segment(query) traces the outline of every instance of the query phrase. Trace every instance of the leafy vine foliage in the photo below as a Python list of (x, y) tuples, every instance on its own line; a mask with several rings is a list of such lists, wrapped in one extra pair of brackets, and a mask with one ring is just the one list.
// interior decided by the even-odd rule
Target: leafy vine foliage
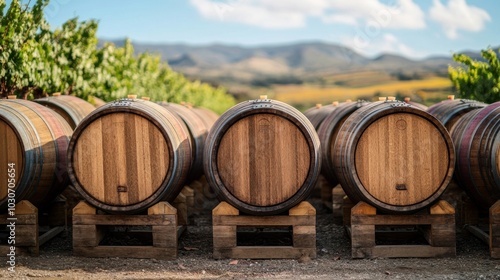
[(44, 9), (50, 0), (38, 0), (32, 5), (23, 5), (17, 0), (13, 0), (7, 9), (5, 0), (0, 0), (0, 96), (16, 95), (20, 98), (38, 98), (60, 92), (77, 96), (92, 102), (92, 95), (107, 101), (111, 101), (132, 94), (151, 97), (151, 101), (186, 102), (205, 107), (221, 113), (234, 104), (235, 100), (225, 89), (197, 81), (191, 81), (181, 74), (174, 71), (157, 55), (146, 53), (135, 55), (132, 43), (127, 39), (123, 47), (117, 47), (111, 43), (106, 43), (99, 48), (97, 35), (98, 21), (80, 21), (76, 18), (70, 19), (57, 29), (52, 30), (44, 16)]
[(458, 67), (449, 66), (449, 76), (453, 85), (458, 92), (460, 97), (470, 99), (481, 101), (488, 103), (492, 103), (500, 101), (500, 64), (497, 53), (489, 47), (487, 50), (482, 50), (481, 55), (484, 59), (484, 61), (475, 60), (464, 54), (454, 54), (453, 59), (462, 65), (456, 66)]

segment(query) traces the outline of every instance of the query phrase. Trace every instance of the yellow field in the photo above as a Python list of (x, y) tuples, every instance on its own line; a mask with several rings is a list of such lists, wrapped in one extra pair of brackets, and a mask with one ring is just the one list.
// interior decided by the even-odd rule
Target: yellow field
[(334, 85), (349, 87), (351, 88), (356, 87), (361, 87), (392, 82), (397, 81), (396, 77), (385, 72), (377, 71), (360, 71), (358, 72), (342, 73), (324, 76), (323, 79), (327, 84)]
[(355, 100), (360, 98), (371, 99), (377, 93), (383, 96), (394, 95), (398, 93), (407, 96), (413, 96), (417, 95), (424, 100), (428, 99), (445, 98), (450, 93), (451, 83), (448, 78), (437, 77), (433, 77), (422, 80), (396, 81), (382, 84), (355, 88), (351, 87), (333, 86), (322, 87), (314, 85), (279, 85), (273, 86), (271, 93), (275, 99), (288, 103), (297, 104), (329, 103), (333, 101), (344, 101), (348, 99)]

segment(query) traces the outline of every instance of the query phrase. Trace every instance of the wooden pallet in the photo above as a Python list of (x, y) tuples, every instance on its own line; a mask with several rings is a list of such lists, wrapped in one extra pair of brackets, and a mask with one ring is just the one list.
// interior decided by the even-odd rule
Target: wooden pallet
[[(225, 202), (221, 202), (212, 212), (213, 218), (213, 257), (216, 259), (228, 258), (241, 259), (294, 259), (306, 256), (312, 258), (316, 258), (316, 209), (308, 202), (305, 201), (289, 210), (289, 215), (269, 216), (249, 216), (241, 215), (237, 209)], [(238, 227), (292, 227), (292, 246), (237, 246), (237, 236)]]
[[(56, 198), (45, 211), (41, 211), (27, 200), (23, 200), (16, 204), (14, 221), (11, 216), (6, 214), (0, 215), (0, 224), (5, 225), (15, 222), (15, 239), (16, 255), (20, 255), (27, 254), (33, 256), (39, 256), (41, 246), (56, 236), (67, 231), (66, 212), (65, 200), (60, 198)], [(7, 244), (7, 239), (2, 241), (2, 245), (0, 245), (0, 254), (4, 255), (10, 252), (11, 245)]]
[[(406, 257), (449, 257), (456, 256), (455, 213), (454, 208), (444, 200), (441, 200), (429, 208), (415, 214), (395, 215), (377, 214), (377, 209), (364, 202), (357, 203), (351, 210), (351, 224), (350, 229), (352, 252), (352, 258), (372, 258), (381, 257), (385, 258)], [(423, 236), (427, 241), (429, 245), (377, 245), (375, 236), (376, 232), (376, 226), (416, 226), (421, 229)]]
[[(139, 258), (151, 258), (172, 260), (177, 258), (178, 244), (178, 239), (186, 227), (178, 224), (178, 219), (182, 219), (188, 215), (185, 212), (185, 199), (183, 202), (182, 197), (175, 202), (182, 207), (178, 209), (166, 202), (160, 202), (148, 209), (147, 214), (143, 215), (115, 215), (102, 213), (92, 206), (82, 200), (73, 210), (73, 252), (75, 256), (92, 257), (116, 257)], [(138, 226), (151, 226), (151, 231), (145, 231), (140, 233), (152, 234), (152, 246), (106, 246), (100, 244), (106, 234), (113, 226), (129, 227)]]
[[(481, 240), (489, 246), (490, 257), (496, 259), (500, 258), (500, 200), (490, 207), (488, 216), (482, 215), (475, 205), (469, 200), (463, 203), (464, 208), (464, 229), (466, 230)], [(487, 229), (486, 230), (480, 225), (486, 225)]]

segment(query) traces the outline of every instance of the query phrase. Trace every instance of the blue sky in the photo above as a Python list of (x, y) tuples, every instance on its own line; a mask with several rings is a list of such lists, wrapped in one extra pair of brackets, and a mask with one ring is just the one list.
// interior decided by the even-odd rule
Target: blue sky
[(432, 55), (445, 55), (464, 50), (477, 50), (492, 46), (500, 46), (500, 6), (497, 1), (477, 0), (326, 0), (170, 0), (150, 0), (142, 1), (120, 0), (52, 0), (46, 10), (46, 16), (53, 29), (70, 18), (78, 16), (81, 20), (96, 19), (100, 21), (98, 34), (100, 38), (114, 39), (128, 37), (137, 42), (160, 43), (181, 43), (198, 44), (226, 43), (236, 45), (254, 45), (277, 44), (305, 41), (322, 41), (347, 45), (360, 53), (371, 56), (384, 52), (394, 53), (416, 58)]

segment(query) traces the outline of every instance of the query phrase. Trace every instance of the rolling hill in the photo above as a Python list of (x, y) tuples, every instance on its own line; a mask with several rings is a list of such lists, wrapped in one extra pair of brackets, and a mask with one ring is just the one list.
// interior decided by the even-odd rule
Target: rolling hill
[[(134, 43), (136, 53), (149, 52), (159, 54), (175, 70), (183, 73), (191, 79), (197, 79), (217, 85), (224, 85), (238, 100), (244, 100), (265, 94), (273, 98), (288, 102), (303, 109), (318, 103), (328, 103), (335, 100), (355, 99), (359, 98), (376, 100), (380, 96), (392, 95), (401, 98), (406, 95), (418, 102), (429, 104), (440, 100), (453, 93), (448, 75), (448, 66), (455, 64), (450, 56), (432, 56), (424, 59), (416, 60), (398, 55), (387, 53), (372, 58), (363, 56), (346, 46), (321, 42), (304, 42), (290, 44), (247, 47), (219, 44), (200, 46), (181, 44), (154, 44)], [(467, 51), (463, 53), (477, 59), (481, 58), (478, 51)], [(115, 45), (119, 46), (123, 45), (123, 40), (114, 40)]]
[[(446, 75), (448, 64), (452, 63), (451, 57), (431, 57), (421, 60), (414, 60), (392, 54), (383, 54), (374, 58), (369, 58), (362, 55), (345, 46), (320, 42), (307, 42), (282, 45), (272, 45), (252, 47), (247, 47), (216, 44), (201, 46), (197, 46), (181, 44), (153, 44), (133, 43), (137, 53), (150, 52), (159, 54), (165, 60), (176, 70), (183, 72), (190, 76), (202, 79), (232, 78), (240, 82), (245, 82), (263, 76), (276, 75), (292, 75), (303, 76), (307, 79), (318, 75), (366, 70), (377, 70), (389, 73), (415, 73), (432, 72), (437, 74)], [(113, 41), (116, 45), (121, 45), (122, 41)]]

